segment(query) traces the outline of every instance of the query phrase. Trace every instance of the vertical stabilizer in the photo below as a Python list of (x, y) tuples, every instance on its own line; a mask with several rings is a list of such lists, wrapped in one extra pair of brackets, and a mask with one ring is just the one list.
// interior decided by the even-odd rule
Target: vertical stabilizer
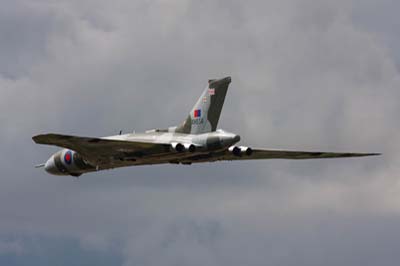
[(209, 80), (208, 85), (184, 122), (174, 130), (178, 133), (197, 134), (211, 132), (216, 130), (226, 95), (231, 79), (230, 77), (220, 79), (216, 80)]

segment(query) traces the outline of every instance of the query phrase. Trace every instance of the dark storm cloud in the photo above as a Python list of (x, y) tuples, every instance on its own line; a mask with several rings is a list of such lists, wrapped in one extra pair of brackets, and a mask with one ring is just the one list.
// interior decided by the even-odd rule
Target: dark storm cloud
[[(332, 1), (231, 1), (181, 1), (58, 1), (9, 1), (3, 6), (1, 32), (11, 32), (11, 37), (0, 44), (0, 55), (5, 58), (0, 64), (0, 119), (2, 184), (0, 190), (1, 234), (0, 253), (15, 256), (34, 256), (37, 252), (26, 239), (34, 239), (39, 246), (47, 247), (55, 238), (65, 242), (66, 249), (71, 250), (69, 239), (79, 240), (81, 253), (77, 256), (94, 256), (112, 250), (112, 256), (121, 256), (124, 265), (146, 264), (223, 265), (239, 264), (254, 265), (319, 265), (356, 264), (379, 261), (379, 265), (394, 265), (398, 258), (391, 248), (398, 246), (399, 236), (394, 233), (399, 214), (398, 151), (399, 73), (387, 41), (393, 31), (377, 36), (362, 12), (355, 16), (355, 11), (365, 8), (364, 2)], [(323, 150), (384, 152), (381, 158), (297, 162), (275, 161), (210, 164), (187, 167), (167, 166), (129, 168), (83, 176), (80, 181), (50, 176), (31, 167), (44, 161), (56, 148), (33, 145), (31, 136), (45, 131), (99, 136), (150, 128), (171, 126), (182, 121), (209, 79), (226, 75), (234, 77), (219, 126), (240, 133), (247, 144), (263, 147)]]

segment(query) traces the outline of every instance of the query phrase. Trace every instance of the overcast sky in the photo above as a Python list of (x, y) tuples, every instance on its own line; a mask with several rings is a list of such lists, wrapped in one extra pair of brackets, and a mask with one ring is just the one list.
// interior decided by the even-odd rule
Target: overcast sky
[[(0, 265), (267, 265), (371, 265), (394, 266), (400, 263), (400, 143), (399, 139), (400, 87), (400, 35), (399, 2), (392, 0), (286, 0), (251, 1), (119, 0), (0, 0), (0, 178)], [(49, 132), (93, 136), (104, 136), (124, 132), (176, 125), (184, 119), (210, 78), (229, 76), (233, 78), (218, 127), (241, 134), (243, 145), (255, 147), (326, 151), (382, 152), (383, 156), (370, 158), (294, 161), (231, 162), (188, 166), (168, 166), (133, 167), (84, 175), (80, 179), (51, 176), (32, 166), (44, 162), (58, 148), (35, 145), (30, 138), (34, 135)]]

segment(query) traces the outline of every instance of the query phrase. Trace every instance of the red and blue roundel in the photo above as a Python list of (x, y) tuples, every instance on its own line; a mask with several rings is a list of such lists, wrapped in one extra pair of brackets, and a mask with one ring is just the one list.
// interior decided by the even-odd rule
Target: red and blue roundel
[(66, 164), (70, 165), (72, 161), (72, 152), (68, 150), (64, 155), (64, 160)]

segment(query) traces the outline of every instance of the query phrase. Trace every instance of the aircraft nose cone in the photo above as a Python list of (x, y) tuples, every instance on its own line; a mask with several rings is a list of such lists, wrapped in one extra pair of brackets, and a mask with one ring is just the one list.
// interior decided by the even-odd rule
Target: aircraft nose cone
[(241, 139), (239, 135), (235, 135), (233, 139), (235, 143), (240, 141), (240, 139)]
[(49, 158), (46, 162), (44, 167), (45, 171), (49, 173), (49, 174), (58, 175), (60, 174), (55, 164), (54, 157), (55, 156), (53, 156)]

